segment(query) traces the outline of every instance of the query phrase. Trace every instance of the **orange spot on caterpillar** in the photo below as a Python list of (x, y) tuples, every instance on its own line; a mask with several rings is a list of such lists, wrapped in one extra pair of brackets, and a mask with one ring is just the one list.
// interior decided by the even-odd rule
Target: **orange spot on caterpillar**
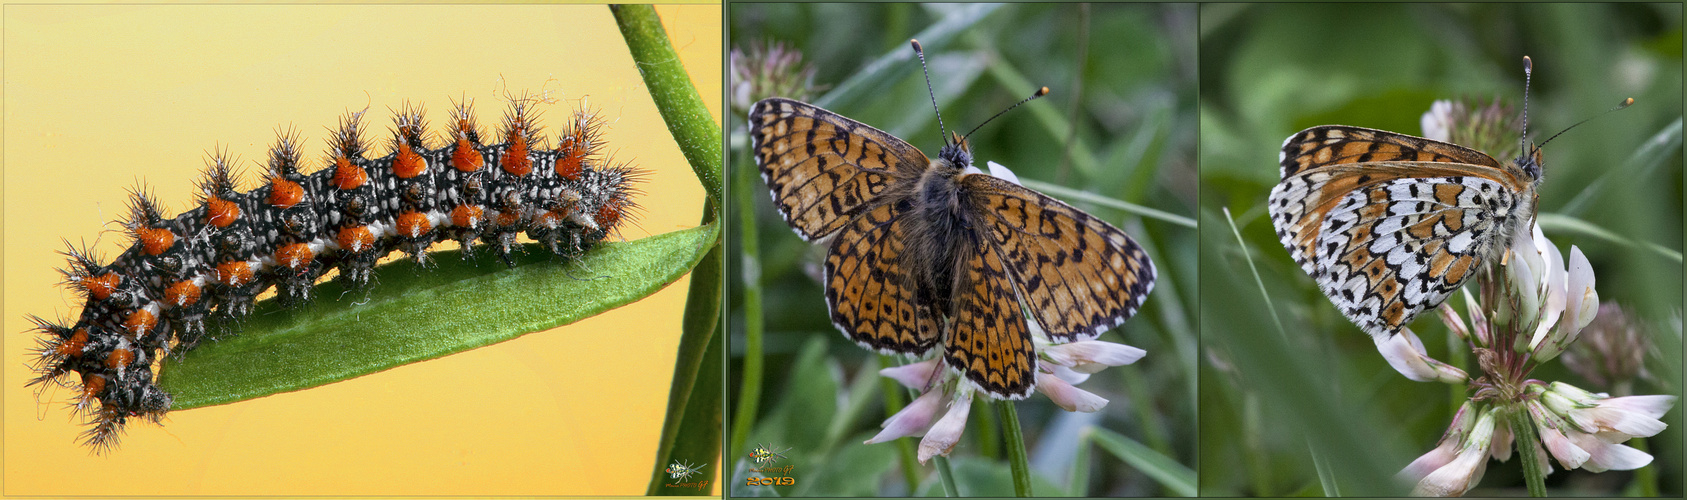
[(202, 291), (200, 286), (189, 280), (184, 280), (176, 283), (167, 288), (165, 292), (165, 302), (170, 305), (178, 307), (182, 307), (194, 304), (199, 300)]
[(332, 180), (336, 188), (343, 190), (350, 190), (363, 186), (368, 180), (367, 174), (363, 169), (352, 164), (345, 156), (340, 156), (335, 159), (336, 167)]
[(547, 211), (535, 217), (534, 224), (540, 227), (552, 228), (559, 227), (565, 215), (556, 211)]
[(520, 222), (520, 214), (514, 211), (501, 211), (496, 215), (495, 220), (496, 224), (503, 227), (514, 226), (518, 225)]
[(109, 298), (112, 293), (114, 293), (121, 280), (120, 276), (115, 273), (108, 273), (95, 277), (84, 277), (79, 279), (78, 284), (87, 292), (89, 296), (97, 300), (103, 300)]
[(399, 215), (395, 220), (399, 235), (407, 236), (414, 238), (419, 237), (431, 230), (431, 224), (425, 215), (419, 212), (411, 211)]
[(85, 402), (93, 400), (104, 390), (106, 383), (105, 377), (97, 374), (85, 374), (82, 378), (83, 385), (82, 398)]
[(80, 356), (83, 352), (88, 340), (89, 335), (86, 329), (82, 328), (74, 331), (71, 337), (67, 339), (56, 348), (56, 352), (61, 355), (69, 357)]
[(288, 268), (296, 270), (307, 266), (314, 257), (314, 254), (307, 243), (294, 243), (282, 247), (275, 252), (274, 257), (277, 263)]
[(336, 240), (341, 248), (353, 253), (359, 253), (373, 248), (375, 238), (373, 234), (367, 226), (350, 227), (343, 228), (337, 233)]
[(238, 220), (240, 213), (240, 208), (237, 203), (212, 196), (206, 202), (207, 212), (206, 217), (209, 224), (216, 227), (226, 227)]
[(505, 172), (518, 176), (524, 176), (532, 171), (532, 162), (529, 156), (529, 147), (525, 133), (520, 127), (514, 127), (508, 134), (507, 139), (510, 145), (501, 160), (501, 166)]
[(470, 228), (477, 227), (486, 219), (484, 208), (470, 205), (460, 205), (452, 210), (452, 224), (459, 227), (466, 227)]
[(146, 309), (137, 309), (129, 314), (124, 321), (124, 325), (126, 332), (132, 337), (139, 337), (143, 336), (150, 331), (157, 323), (157, 317)]
[(471, 172), (479, 170), (483, 166), (484, 162), (482, 156), (473, 143), (465, 136), (460, 135), (457, 141), (457, 148), (453, 153), (451, 161), (453, 168), (463, 172)]
[(416, 154), (408, 143), (400, 141), (393, 167), (395, 174), (402, 179), (408, 179), (416, 177), (426, 172), (426, 161), (420, 155)]
[(301, 186), (294, 182), (282, 178), (278, 176), (271, 179), (271, 190), (268, 202), (274, 207), (285, 209), (294, 207), (303, 201), (304, 192)]
[(594, 215), (594, 221), (602, 228), (606, 230), (617, 225), (622, 214), (622, 210), (619, 203), (611, 202), (601, 205)]
[(585, 156), (583, 148), (571, 148), (569, 152), (558, 158), (555, 166), (555, 170), (558, 175), (563, 178), (572, 181), (578, 180), (582, 170), (582, 162)]
[(161, 254), (168, 250), (174, 244), (174, 234), (167, 229), (159, 228), (140, 228), (135, 230), (137, 240), (141, 242), (143, 251), (149, 255), (156, 256)]
[(134, 361), (135, 356), (129, 349), (119, 348), (110, 353), (104, 361), (105, 365), (109, 368), (114, 369), (124, 368)]
[(217, 269), (217, 281), (229, 286), (239, 286), (251, 282), (253, 278), (253, 274), (250, 264), (245, 261), (231, 261), (218, 264)]

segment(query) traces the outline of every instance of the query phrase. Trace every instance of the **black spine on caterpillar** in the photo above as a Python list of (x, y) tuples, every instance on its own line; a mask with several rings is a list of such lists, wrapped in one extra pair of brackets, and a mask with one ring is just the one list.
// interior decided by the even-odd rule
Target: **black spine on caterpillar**
[(605, 160), (598, 134), (603, 122), (585, 111), (575, 113), (554, 150), (545, 150), (530, 99), (517, 99), (506, 115), (497, 144), (484, 144), (468, 101), (454, 103), (451, 126), (439, 148), (428, 147), (423, 108), (406, 106), (397, 112), (388, 154), (369, 159), (359, 112), (346, 115), (331, 134), (325, 168), (304, 174), (296, 133), (282, 133), (269, 152), (262, 185), (244, 193), (237, 191), (232, 157), (215, 151), (197, 188), (197, 207), (166, 219), (159, 205), (137, 191), (125, 224), (133, 243), (108, 264), (85, 249), (70, 248), (64, 283), (81, 293), (85, 303), (76, 321), (68, 325), (32, 317), (40, 336), (31, 386), (54, 383), (77, 390), (76, 410), (91, 423), (83, 438), (97, 452), (109, 449), (130, 417), (156, 422), (171, 407), (171, 396), (154, 384), (153, 366), (158, 357), (189, 351), (208, 337), (207, 319), (228, 327), (250, 312), (256, 297), (273, 286), (284, 306), (309, 301), (316, 281), (333, 269), (349, 290), (368, 285), (375, 262), (396, 250), (425, 263), (429, 246), (446, 239), (461, 242), (467, 256), (482, 241), (509, 264), (521, 233), (560, 257), (575, 258), (634, 217), (639, 170)]

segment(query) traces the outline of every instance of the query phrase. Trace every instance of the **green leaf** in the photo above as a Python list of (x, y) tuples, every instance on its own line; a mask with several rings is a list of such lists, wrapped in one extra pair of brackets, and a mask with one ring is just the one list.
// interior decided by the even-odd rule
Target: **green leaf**
[(259, 303), (238, 334), (203, 345), (179, 358), (165, 358), (159, 384), (174, 397), (173, 410), (223, 404), (318, 386), (500, 342), (532, 332), (568, 324), (648, 296), (686, 274), (712, 246), (720, 231), (716, 223), (628, 242), (607, 242), (579, 259), (565, 262), (533, 245), (509, 268), (486, 252), (466, 262), (457, 250), (432, 254), (426, 273), (409, 259), (379, 266), (367, 294), (343, 294), (336, 282), (318, 286), (318, 303), (282, 310), (272, 299)]
[(1177, 461), (1123, 435), (1103, 428), (1095, 427), (1090, 429), (1092, 439), (1103, 449), (1162, 484), (1172, 493), (1181, 496), (1196, 496), (1196, 473)]

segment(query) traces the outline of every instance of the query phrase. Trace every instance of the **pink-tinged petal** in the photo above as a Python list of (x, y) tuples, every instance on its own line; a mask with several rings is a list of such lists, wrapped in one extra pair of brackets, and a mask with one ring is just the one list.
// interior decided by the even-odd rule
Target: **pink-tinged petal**
[(1523, 231), (1519, 231), (1514, 238), (1511, 246), (1512, 258), (1506, 267), (1505, 272), (1512, 287), (1518, 295), (1520, 316), (1532, 314), (1539, 311), (1541, 303), (1538, 291), (1545, 276), (1545, 256), (1540, 248), (1536, 246), (1530, 235)]
[(1466, 289), (1460, 289), (1466, 300), (1467, 312), (1471, 319), (1472, 330), (1478, 347), (1492, 347), (1493, 342), (1491, 334), (1490, 323), (1486, 314), (1482, 309), (1476, 298)]
[(1447, 302), (1443, 302), (1437, 309), (1443, 323), (1461, 339), (1469, 339), (1470, 333), (1464, 322), (1456, 310)]
[(1021, 184), (1016, 175), (1006, 167), (993, 161), (987, 161), (987, 165), (990, 171), (989, 175), (1017, 184)]
[(1384, 340), (1374, 340), (1380, 353), (1390, 365), (1408, 379), (1421, 382), (1438, 381), (1449, 383), (1458, 383), (1466, 380), (1467, 375), (1461, 370), (1428, 357), (1416, 335), (1408, 328), (1403, 328), (1400, 332)]
[(1107, 367), (1131, 364), (1145, 356), (1146, 350), (1119, 343), (1101, 341), (1087, 340), (1049, 346), (1041, 352), (1056, 364), (1067, 366), (1084, 373), (1095, 373)]
[(1508, 461), (1511, 455), (1513, 448), (1514, 435), (1511, 431), (1509, 421), (1504, 419), (1496, 419), (1496, 423), (1490, 448), (1490, 457), (1503, 462)]
[(1590, 263), (1578, 247), (1572, 245), (1568, 269), (1567, 300), (1565, 314), (1566, 328), (1574, 327), (1566, 343), (1574, 341), (1579, 332), (1589, 324), (1597, 316), (1599, 305), (1598, 295), (1595, 288), (1596, 280)]
[(1583, 464), (1582, 468), (1591, 472), (1603, 472), (1609, 470), (1632, 470), (1650, 464), (1653, 457), (1646, 453), (1625, 445), (1605, 442), (1590, 434), (1572, 431), (1565, 433), (1572, 443), (1588, 452), (1590, 456), (1587, 462)]
[(1475, 423), (1475, 411), (1473, 403), (1467, 400), (1455, 414), (1450, 425), (1438, 442), (1436, 448), (1415, 460), (1395, 476), (1403, 482), (1414, 485), (1428, 474), (1452, 461), (1463, 444), (1463, 440)]
[(1599, 401), (1599, 406), (1618, 409), (1639, 414), (1648, 418), (1658, 419), (1665, 415), (1673, 406), (1677, 397), (1669, 395), (1641, 395), (1610, 398)]
[[(1631, 396), (1629, 397), (1601, 399), (1592, 407), (1577, 406), (1568, 408), (1566, 412), (1569, 418), (1583, 428), (1600, 434), (1615, 433), (1633, 437), (1653, 437), (1668, 426), (1652, 415), (1662, 416), (1673, 403), (1673, 396)], [(1605, 437), (1609, 442), (1622, 442), (1628, 440)]]
[(1431, 109), (1423, 114), (1420, 119), (1420, 124), (1425, 138), (1443, 142), (1449, 142), (1451, 125), (1453, 120), (1454, 106), (1450, 100), (1438, 100), (1432, 103)]
[(1535, 453), (1536, 461), (1539, 465), (1539, 471), (1542, 478), (1549, 475), (1554, 471), (1547, 452), (1538, 441), (1529, 452)]
[(972, 401), (972, 391), (962, 390), (960, 394), (954, 399), (945, 415), (935, 424), (930, 429), (920, 443), (917, 454), (917, 458), (921, 464), (925, 464), (931, 457), (939, 455), (948, 456), (960, 438), (965, 428)]
[(1415, 496), (1458, 496), (1464, 494), (1472, 486), (1478, 482), (1484, 472), (1489, 453), (1495, 420), (1492, 411), (1481, 414), (1457, 455), (1452, 461), (1430, 473), (1417, 483), (1411, 493)]
[(1557, 247), (1547, 241), (1546, 252), (1546, 274), (1542, 281), (1543, 286), (1542, 295), (1543, 301), (1534, 338), (1545, 337), (1560, 320), (1567, 303), (1566, 291), (1568, 286), (1565, 260), (1563, 255)]
[(884, 442), (903, 437), (920, 435), (930, 427), (938, 412), (943, 409), (943, 403), (948, 399), (943, 390), (937, 389), (925, 393), (883, 423), (883, 430), (864, 444), (871, 444)]
[(1445, 443), (1433, 449), (1427, 453), (1419, 457), (1407, 466), (1396, 475), (1401, 481), (1415, 485), (1432, 472), (1445, 466), (1458, 456), (1459, 443), (1455, 441), (1450, 443)]
[(1036, 375), (1037, 390), (1048, 396), (1056, 405), (1067, 411), (1086, 412), (1100, 411), (1108, 402), (1106, 399), (1075, 387), (1056, 376), (1039, 370)]
[(1049, 363), (1040, 363), (1040, 365), (1048, 369), (1052, 374), (1071, 385), (1077, 385), (1086, 381), (1092, 374), (1076, 371), (1075, 369)]
[(922, 391), (928, 388), (934, 380), (938, 379), (941, 373), (940, 359), (935, 358), (930, 360), (893, 367), (885, 368), (879, 371), (880, 375), (891, 378), (906, 387)]
[(1561, 431), (1556, 419), (1546, 408), (1536, 401), (1528, 401), (1528, 407), (1531, 418), (1534, 422), (1541, 442), (1551, 454), (1566, 469), (1574, 469), (1582, 466), (1590, 457), (1589, 453), (1572, 443), (1566, 435)]

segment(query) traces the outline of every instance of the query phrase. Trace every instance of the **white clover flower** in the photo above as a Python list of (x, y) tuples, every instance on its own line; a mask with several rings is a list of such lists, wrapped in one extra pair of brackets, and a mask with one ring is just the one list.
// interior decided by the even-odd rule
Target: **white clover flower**
[(1460, 444), (1456, 453), (1451, 460), (1430, 472), (1417, 482), (1411, 493), (1415, 496), (1460, 496), (1478, 483), (1485, 472), (1496, 425), (1494, 412), (1490, 409), (1481, 409), (1469, 431)]
[[(882, 423), (883, 430), (865, 443), (870, 444), (884, 442), (903, 437), (923, 436), (918, 449), (918, 458), (922, 464), (934, 456), (948, 456), (963, 434), (976, 388), (960, 381), (958, 374), (945, 369), (940, 359), (935, 358), (901, 366), (882, 369), (879, 374), (922, 393), (917, 399)], [(1109, 400), (1074, 386), (1087, 380), (1090, 375), (1111, 366), (1119, 366), (1136, 362), (1147, 353), (1142, 349), (1118, 343), (1090, 340), (1055, 344), (1035, 321), (1028, 321), (1038, 362), (1035, 375), (1036, 389), (1065, 411), (1095, 412), (1105, 407)]]
[(1429, 357), (1420, 339), (1408, 328), (1402, 328), (1399, 333), (1385, 339), (1373, 338), (1379, 352), (1390, 365), (1408, 379), (1421, 382), (1436, 381), (1448, 383), (1460, 383), (1468, 379), (1468, 375), (1462, 370)]

